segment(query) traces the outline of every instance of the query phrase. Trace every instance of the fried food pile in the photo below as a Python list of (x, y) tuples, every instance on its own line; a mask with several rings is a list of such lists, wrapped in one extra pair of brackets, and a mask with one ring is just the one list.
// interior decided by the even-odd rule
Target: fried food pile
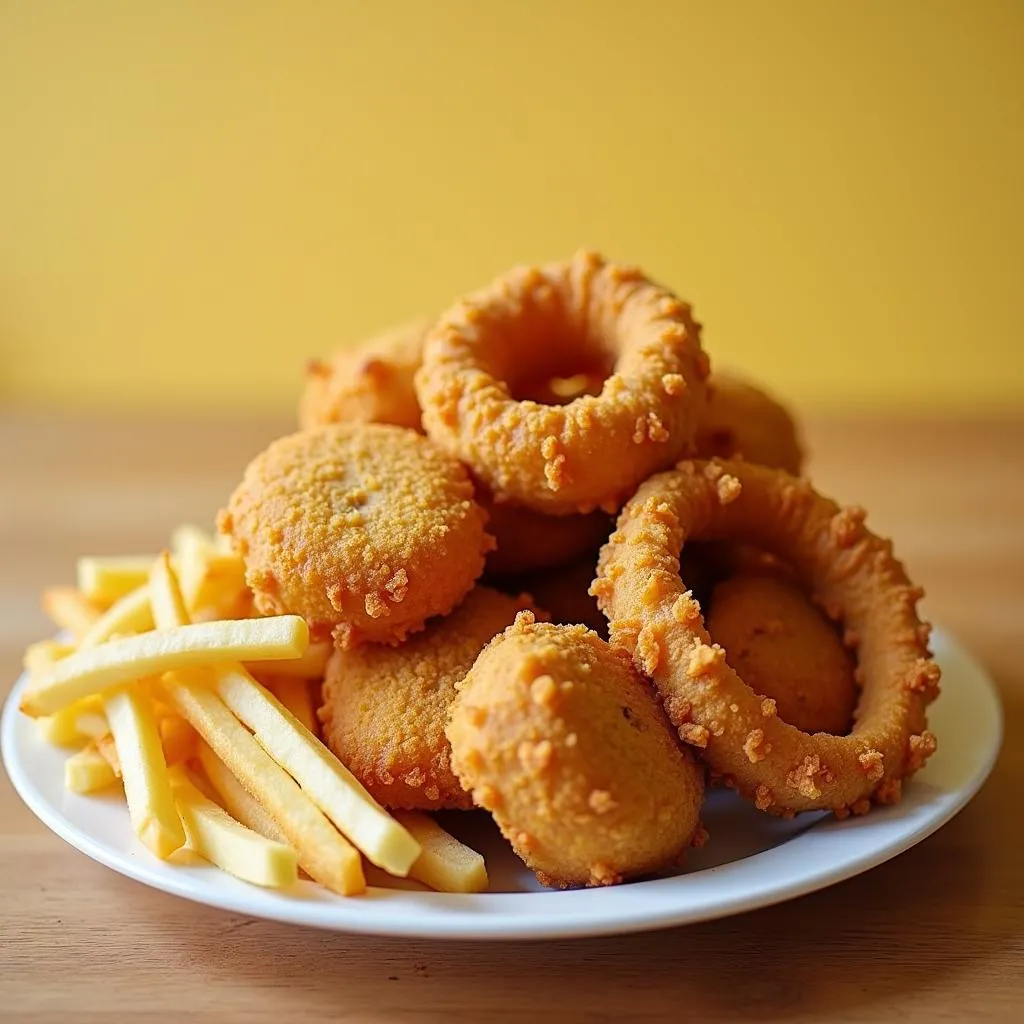
[(434, 316), (309, 363), (296, 431), (254, 457), (220, 515), (218, 544), (244, 565), (244, 591), (232, 614), (302, 618), (317, 649), (329, 652), (316, 712), (324, 741), (370, 802), (412, 819), (422, 840), (426, 812), (484, 809), (543, 884), (559, 887), (608, 885), (672, 869), (708, 837), (699, 819), (706, 786), (727, 786), (770, 815), (825, 809), (841, 819), (893, 801), (937, 746), (925, 712), (938, 693), (939, 671), (928, 648), (929, 628), (916, 613), (922, 591), (910, 583), (889, 542), (868, 531), (863, 509), (839, 506), (800, 475), (804, 459), (796, 422), (784, 405), (747, 380), (714, 372), (689, 303), (634, 268), (584, 251), (562, 262), (513, 269)]

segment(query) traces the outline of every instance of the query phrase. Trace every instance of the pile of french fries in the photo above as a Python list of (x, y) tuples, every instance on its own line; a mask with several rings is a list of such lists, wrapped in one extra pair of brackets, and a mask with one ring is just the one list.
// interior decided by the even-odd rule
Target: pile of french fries
[(50, 744), (77, 748), (67, 759), (64, 778), (68, 790), (83, 794), (121, 785), (135, 835), (160, 859), (188, 849), (235, 876), (258, 885), (283, 888), (296, 884), (300, 870), (335, 893), (353, 895), (366, 891), (364, 860), (395, 877), (410, 877), (442, 892), (479, 892), (488, 885), (483, 857), (454, 839), (425, 813), (385, 811), (319, 739), (311, 683), (323, 676), (331, 645), (310, 643), (305, 622), (297, 616), (254, 617), (240, 557), (201, 530), (188, 525), (174, 532), (170, 549), (155, 557), (80, 559), (77, 587), (52, 587), (44, 593), (44, 609), (71, 640), (51, 639), (30, 646), (24, 658), (30, 679), (19, 704)]

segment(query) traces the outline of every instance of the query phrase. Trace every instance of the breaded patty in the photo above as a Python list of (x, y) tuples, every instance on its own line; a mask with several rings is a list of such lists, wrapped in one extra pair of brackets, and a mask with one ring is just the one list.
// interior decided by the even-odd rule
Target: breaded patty
[(795, 583), (773, 574), (740, 574), (718, 584), (713, 591), (707, 625), (712, 638), (725, 649), (726, 661), (754, 691), (775, 700), (778, 717), (806, 732), (824, 732), (842, 735), (849, 731), (857, 698), (853, 661), (830, 622)]
[(529, 605), (527, 601), (478, 585), (450, 615), (430, 623), (426, 629), (399, 646), (366, 645), (335, 653), (328, 666), (320, 714), (325, 742), (381, 804), (389, 808), (434, 810), (471, 808), (473, 802), (452, 773), (445, 727), (458, 682), (463, 679), (483, 647), (515, 619), (516, 613)]
[(696, 833), (703, 792), (703, 773), (689, 753), (680, 747), (660, 706), (623, 651), (616, 651), (585, 627), (539, 624), (525, 611), (511, 627), (484, 649), (461, 686), (448, 729), (454, 770), (477, 804), (489, 810), (519, 856), (546, 885), (562, 887), (611, 884), (677, 864)]
[(280, 438), (251, 462), (218, 522), (222, 532), (230, 536), (246, 563), (246, 578), (261, 614), (292, 613), (306, 617), (314, 637), (332, 633), (340, 647), (363, 641), (394, 643), (422, 627), (428, 618), (448, 613), (472, 587), (494, 542), (485, 531), (485, 514), (473, 499), (473, 487), (463, 467), (416, 432), (388, 425), (341, 423)]

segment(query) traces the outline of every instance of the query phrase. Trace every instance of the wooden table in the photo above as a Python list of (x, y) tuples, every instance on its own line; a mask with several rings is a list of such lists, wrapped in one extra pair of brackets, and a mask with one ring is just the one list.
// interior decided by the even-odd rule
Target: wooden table
[[(1006, 744), (995, 774), (974, 803), (940, 833), (884, 867), (820, 893), (758, 913), (662, 933), (576, 942), (495, 944), (391, 940), (307, 931), (206, 909), (143, 887), (94, 864), (45, 830), (0, 779), (0, 1020), (168, 1021), (179, 1011), (188, 1021), (649, 1021), (653, 1020), (1016, 1021), (1024, 1019), (1024, 831), (1020, 814), (1024, 783), (1024, 423), (866, 422), (814, 422), (809, 429), (815, 479), (827, 492), (868, 505), (875, 529), (894, 535), (913, 576), (928, 589), (927, 612), (962, 638), (998, 680), (1007, 713)], [(179, 520), (209, 521), (248, 458), (287, 424), (198, 421), (189, 423), (59, 420), (6, 412), (0, 423), (0, 679), (14, 680), (24, 644), (48, 631), (36, 599), (44, 583), (70, 579), (76, 554), (153, 551)]]

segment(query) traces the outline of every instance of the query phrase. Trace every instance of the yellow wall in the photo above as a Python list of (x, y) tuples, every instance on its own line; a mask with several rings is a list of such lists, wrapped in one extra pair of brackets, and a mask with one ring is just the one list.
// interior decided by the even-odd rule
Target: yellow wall
[(329, 3), (9, 0), (0, 6), (0, 399), (52, 403), (290, 405), (305, 357), (445, 303), (514, 262), (567, 255), (582, 243), (642, 264), (696, 305), (713, 358), (749, 369), (805, 405), (1024, 408), (1024, 3), (925, 0), (689, 2), (629, 0), (420, 0)]

